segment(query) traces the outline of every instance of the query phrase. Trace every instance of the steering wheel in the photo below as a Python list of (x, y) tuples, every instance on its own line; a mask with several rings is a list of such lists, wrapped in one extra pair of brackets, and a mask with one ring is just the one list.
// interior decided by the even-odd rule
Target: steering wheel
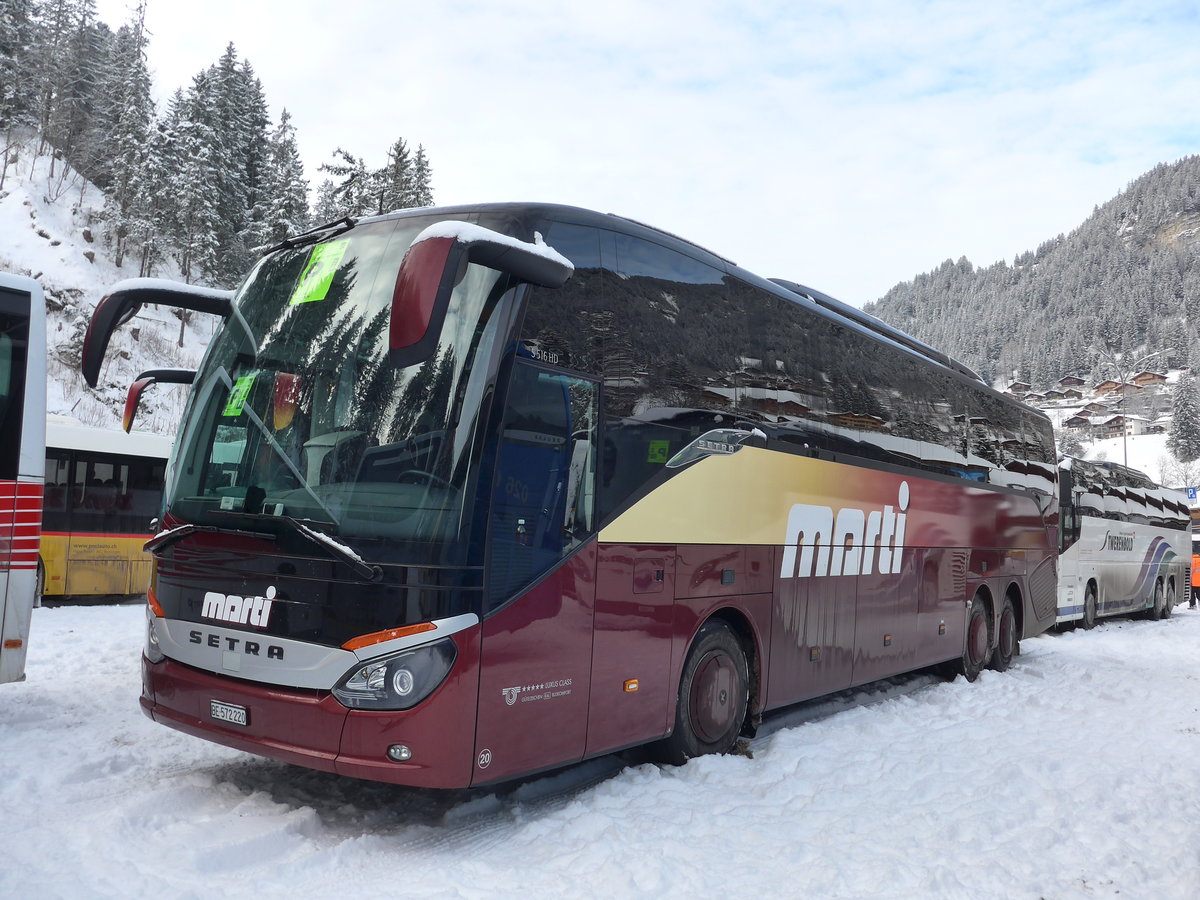
[(446, 480), (427, 471), (419, 469), (410, 469), (400, 473), (397, 477), (397, 483), (404, 482), (406, 478), (412, 480), (422, 480), (429, 484), (434, 484), (453, 491), (453, 486)]

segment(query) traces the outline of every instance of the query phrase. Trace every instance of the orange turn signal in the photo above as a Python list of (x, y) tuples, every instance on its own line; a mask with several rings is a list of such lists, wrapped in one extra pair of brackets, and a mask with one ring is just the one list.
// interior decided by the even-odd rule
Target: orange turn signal
[(633, 693), (639, 691), (639, 683), (638, 679), (629, 679), (624, 682), (623, 690), (627, 693)]
[(165, 617), (165, 613), (157, 599), (153, 589), (148, 589), (147, 594), (147, 601), (150, 608), (157, 617)]
[(435, 630), (437, 626), (430, 622), (390, 629), (360, 636), (351, 639), (341, 645), (342, 649), (353, 651), (365, 647), (403, 637)]

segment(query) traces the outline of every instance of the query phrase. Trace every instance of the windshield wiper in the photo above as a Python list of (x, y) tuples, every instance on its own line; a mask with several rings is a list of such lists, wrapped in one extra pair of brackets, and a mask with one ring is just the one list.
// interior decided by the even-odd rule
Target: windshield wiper
[(209, 525), (197, 525), (188, 523), (159, 533), (147, 541), (142, 548), (146, 552), (154, 553), (166, 548), (195, 533), (215, 533), (243, 537), (247, 537), (273, 541), (278, 539), (276, 535), (266, 532), (259, 532), (237, 529), (230, 529)]
[[(323, 532), (308, 526), (305, 521), (317, 522), (310, 520), (302, 521), (286, 515), (276, 515), (269, 518), (287, 523), (294, 530), (349, 566), (366, 581), (374, 583), (381, 581), (383, 573), (380, 566), (365, 562), (355, 551)], [(335, 523), (320, 523), (332, 525)]]
[[(381, 567), (364, 561), (355, 551), (324, 532), (312, 526), (320, 525), (336, 527), (336, 523), (307, 519), (301, 520), (284, 514), (225, 512), (228, 516), (249, 518), (261, 522), (280, 522), (285, 524), (293, 531), (323, 549), (331, 556), (345, 563), (364, 580), (373, 583), (381, 581), (383, 573)], [(244, 534), (253, 534), (253, 532), (240, 532)], [(222, 530), (208, 526), (212, 530)], [(268, 535), (274, 540), (276, 535)]]
[(345, 232), (353, 228), (357, 223), (357, 219), (347, 216), (340, 219), (316, 227), (310, 230), (294, 236), (289, 237), (277, 244), (266, 249), (264, 255), (280, 250), (293, 248), (318, 242)]

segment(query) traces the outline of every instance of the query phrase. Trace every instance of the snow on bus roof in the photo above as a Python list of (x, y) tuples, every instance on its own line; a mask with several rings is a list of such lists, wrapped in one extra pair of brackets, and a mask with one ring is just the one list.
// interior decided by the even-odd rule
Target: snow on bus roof
[(147, 432), (132, 432), (127, 434), (117, 429), (92, 427), (66, 416), (48, 415), (46, 419), (46, 448), (92, 451), (96, 453), (146, 457), (166, 459), (170, 454), (172, 438)]
[(123, 291), (136, 290), (161, 290), (207, 297), (229, 297), (233, 296), (233, 291), (225, 290), (190, 284), (163, 278), (140, 277), (127, 279), (118, 282), (107, 289), (106, 296)]
[(532, 253), (567, 266), (573, 270), (573, 265), (569, 259), (544, 242), (541, 233), (535, 232), (532, 243), (476, 225), (458, 220), (443, 220), (432, 224), (419, 233), (413, 241), (413, 245), (434, 238), (450, 238), (466, 244), (483, 241), (501, 244)]

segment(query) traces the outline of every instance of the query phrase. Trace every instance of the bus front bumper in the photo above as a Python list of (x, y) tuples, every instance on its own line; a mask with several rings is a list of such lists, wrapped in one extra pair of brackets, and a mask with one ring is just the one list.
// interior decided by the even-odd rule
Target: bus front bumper
[[(442, 788), (466, 787), (470, 783), (474, 750), (473, 722), (458, 714), (443, 722), (447, 712), (461, 711), (462, 703), (427, 704), (402, 712), (379, 712), (347, 709), (329, 692), (282, 688), (223, 677), (167, 659), (154, 664), (142, 655), (143, 688), (140, 702), (143, 712), (155, 722), (225, 746), (304, 767), (347, 776), (419, 787)], [(397, 744), (411, 748), (412, 758), (401, 763), (388, 757), (388, 749)], [(245, 725), (228, 720), (230, 710), (244, 710)]]

